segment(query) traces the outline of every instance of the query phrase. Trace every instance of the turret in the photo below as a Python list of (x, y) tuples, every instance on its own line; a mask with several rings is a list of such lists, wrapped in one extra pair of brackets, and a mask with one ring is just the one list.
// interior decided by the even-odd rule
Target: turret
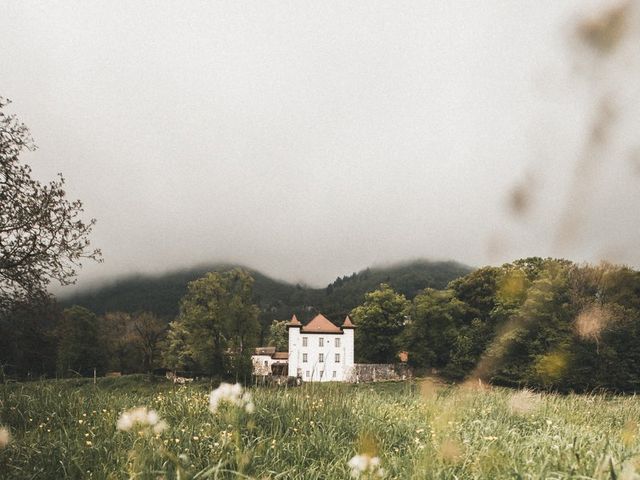
[(287, 325), (288, 335), (288, 351), (289, 355), (288, 360), (288, 376), (293, 377), (298, 376), (298, 369), (300, 365), (300, 353), (299, 353), (301, 345), (300, 334), (302, 325), (294, 314), (291, 320)]
[(355, 326), (350, 319), (347, 315), (341, 327), (343, 331), (344, 347), (344, 363), (345, 369), (353, 367), (354, 363), (354, 332)]

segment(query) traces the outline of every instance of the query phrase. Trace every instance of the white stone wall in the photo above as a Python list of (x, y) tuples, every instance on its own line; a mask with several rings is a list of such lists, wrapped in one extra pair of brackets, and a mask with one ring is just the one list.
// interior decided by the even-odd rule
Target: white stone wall
[(288, 365), (288, 376), (293, 377), (297, 377), (299, 373), (298, 353), (300, 346), (300, 327), (288, 327), (288, 350), (289, 354)]
[(354, 329), (350, 328), (346, 328), (343, 332), (344, 341), (345, 345), (345, 371), (353, 367), (354, 363)]
[(253, 373), (255, 375), (262, 376), (271, 374), (271, 366), (273, 362), (271, 356), (267, 355), (252, 355)]
[[(307, 382), (328, 381), (342, 381), (346, 380), (345, 368), (349, 358), (353, 358), (353, 343), (345, 340), (345, 334), (307, 333), (300, 333), (297, 344), (297, 348), (290, 350), (290, 366), (293, 358), (295, 362), (303, 380)], [(289, 369), (289, 375), (293, 377), (293, 370)], [(335, 346), (338, 339), (339, 345)], [(306, 337), (306, 347), (304, 344)], [(290, 340), (290, 348), (291, 348), (292, 344)], [(347, 353), (351, 350), (350, 355)]]
[(393, 380), (397, 381), (401, 380), (405, 380), (412, 377), (412, 370), (405, 364), (356, 364), (351, 367), (345, 378), (345, 381), (357, 383), (362, 382), (388, 381)]

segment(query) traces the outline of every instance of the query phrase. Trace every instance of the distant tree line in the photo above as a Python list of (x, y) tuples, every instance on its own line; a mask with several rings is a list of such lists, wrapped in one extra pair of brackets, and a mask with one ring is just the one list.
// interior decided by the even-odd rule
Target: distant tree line
[(566, 260), (526, 258), (498, 267), (484, 267), (453, 281), (444, 289), (426, 289), (410, 301), (386, 285), (367, 295), (363, 304), (351, 312), (356, 325), (356, 353), (360, 361), (389, 361), (393, 353), (403, 350), (409, 353), (409, 362), (419, 371), (438, 374), (451, 380), (480, 379), (496, 384), (566, 391), (601, 389), (636, 392), (640, 387), (640, 273), (630, 268), (603, 263), (599, 265), (578, 265)]
[(364, 294), (374, 290), (382, 283), (387, 283), (395, 290), (411, 299), (420, 291), (428, 287), (442, 289), (453, 279), (469, 273), (472, 269), (455, 262), (436, 262), (418, 260), (392, 266), (367, 269), (338, 279), (325, 288), (315, 288), (278, 281), (251, 269), (225, 264), (217, 264), (194, 269), (188, 269), (156, 276), (136, 276), (125, 278), (93, 290), (86, 290), (61, 300), (62, 306), (82, 305), (100, 316), (108, 312), (135, 312), (146, 311), (168, 321), (177, 317), (180, 312), (180, 302), (187, 292), (187, 284), (212, 272), (223, 272), (239, 268), (248, 272), (254, 280), (251, 301), (259, 307), (260, 343), (268, 343), (269, 331), (272, 321), (287, 319), (295, 314), (304, 322), (321, 312), (330, 318), (342, 319), (352, 309), (362, 303)]
[[(410, 364), (420, 373), (435, 374), (451, 380), (480, 379), (495, 384), (567, 391), (601, 389), (636, 392), (640, 387), (640, 273), (630, 268), (603, 263), (599, 265), (577, 265), (568, 260), (533, 258), (521, 259), (498, 267), (484, 267), (449, 282), (442, 289), (424, 288), (411, 299), (384, 282), (362, 296), (362, 303), (349, 311), (356, 328), (356, 362), (385, 363), (398, 361), (398, 352), (407, 351)], [(98, 315), (79, 305), (62, 309), (51, 299), (14, 305), (11, 314), (0, 316), (0, 375), (19, 377), (91, 375), (95, 367), (99, 375), (111, 370), (124, 373), (147, 372), (159, 367), (243, 380), (251, 374), (250, 354), (256, 346), (269, 343), (281, 350), (287, 349), (286, 320), (273, 321), (265, 328), (259, 319), (264, 312), (255, 302), (253, 275), (239, 268), (223, 272), (211, 272), (188, 283), (175, 318), (162, 318), (151, 312), (108, 312)]]
[(51, 300), (45, 304), (16, 305), (11, 315), (0, 316), (0, 381), (4, 377), (23, 378), (85, 376), (92, 375), (95, 367), (97, 374), (102, 375), (110, 370), (125, 373), (147, 372), (160, 365), (160, 350), (166, 327), (165, 323), (149, 312), (131, 314), (123, 312), (111, 312), (98, 317), (86, 308), (75, 306), (63, 310)]
[(251, 301), (253, 279), (246, 271), (235, 269), (227, 272), (209, 274), (188, 284), (187, 292), (181, 301), (179, 315), (170, 323), (149, 312), (109, 312), (98, 316), (86, 308), (77, 305), (62, 309), (51, 299), (45, 298), (45, 302), (17, 304), (9, 315), (0, 315), (0, 380), (10, 377), (19, 378), (86, 376), (111, 372), (129, 373), (150, 372), (161, 367), (226, 378), (245, 379), (251, 376), (251, 353), (258, 344), (260, 337), (259, 310)]

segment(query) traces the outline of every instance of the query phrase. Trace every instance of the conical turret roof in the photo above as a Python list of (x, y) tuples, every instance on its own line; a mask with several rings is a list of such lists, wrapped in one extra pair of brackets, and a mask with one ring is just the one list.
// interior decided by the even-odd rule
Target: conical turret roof
[(355, 328), (355, 326), (352, 322), (349, 316), (347, 315), (342, 325), (342, 328)]
[(294, 314), (291, 319), (289, 323), (288, 322), (287, 327), (301, 327), (302, 325), (297, 318), (295, 314)]

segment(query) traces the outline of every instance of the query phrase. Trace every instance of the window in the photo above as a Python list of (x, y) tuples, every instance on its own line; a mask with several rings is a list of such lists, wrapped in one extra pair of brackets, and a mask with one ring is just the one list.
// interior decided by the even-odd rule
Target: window
[(306, 371), (306, 377), (309, 378), (310, 376), (310, 371)]
[(340, 361), (340, 355), (341, 354), (337, 353), (335, 355), (335, 363), (339, 363)]
[(308, 359), (308, 355), (307, 353), (303, 353), (303, 360), (302, 358), (303, 363), (307, 363)]
[(335, 338), (335, 347), (338, 348), (340, 347), (340, 338)]
[(307, 347), (308, 343), (308, 339), (307, 337), (303, 337), (302, 340), (302, 345), (303, 347)]
[(332, 374), (332, 378), (336, 378), (336, 371), (333, 371)]
[(264, 365), (265, 367), (268, 366), (268, 361), (264, 361)]
[(321, 353), (319, 355), (319, 363), (323, 363), (324, 361), (324, 355), (325, 354)]
[(319, 341), (319, 347), (323, 347), (324, 345), (324, 338), (320, 338), (318, 339)]

